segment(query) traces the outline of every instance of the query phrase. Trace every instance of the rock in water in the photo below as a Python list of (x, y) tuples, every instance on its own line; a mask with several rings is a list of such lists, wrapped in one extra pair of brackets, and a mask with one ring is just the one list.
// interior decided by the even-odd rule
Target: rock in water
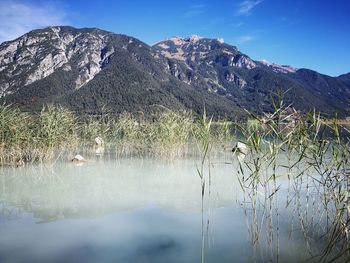
[(104, 144), (104, 142), (102, 138), (100, 137), (96, 137), (95, 140), (96, 145), (99, 146), (105, 145)]
[(247, 155), (249, 151), (249, 147), (245, 144), (241, 142), (237, 142), (237, 144), (232, 150), (232, 152), (237, 152), (238, 154)]
[(78, 154), (77, 155), (76, 154), (72, 160), (72, 162), (85, 162), (86, 161), (84, 157)]

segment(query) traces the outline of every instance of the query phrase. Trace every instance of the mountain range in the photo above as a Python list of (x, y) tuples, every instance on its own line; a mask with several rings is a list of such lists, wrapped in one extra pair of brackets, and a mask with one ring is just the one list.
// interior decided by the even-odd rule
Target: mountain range
[(284, 100), (298, 110), (305, 112), (315, 109), (328, 116), (336, 114), (346, 117), (350, 102), (350, 73), (335, 77), (328, 76), (309, 69), (298, 69), (285, 65), (270, 64), (264, 61), (257, 61), (244, 54), (236, 47), (225, 43), (223, 39), (214, 39), (204, 38), (194, 35), (188, 38), (174, 37), (159, 42), (150, 46), (135, 38), (94, 28), (79, 29), (67, 26), (56, 26), (31, 31), (12, 41), (3, 42), (0, 46), (0, 101), (17, 105), (25, 110), (36, 111), (41, 109), (45, 103), (58, 103), (82, 114), (96, 114), (107, 108), (112, 112), (119, 113), (124, 111), (149, 113), (161, 106), (176, 110), (189, 109), (199, 113), (205, 108), (207, 113), (216, 117), (239, 118), (246, 114), (244, 109), (258, 113), (273, 111), (271, 102), (272, 94), (278, 91), (284, 94)]

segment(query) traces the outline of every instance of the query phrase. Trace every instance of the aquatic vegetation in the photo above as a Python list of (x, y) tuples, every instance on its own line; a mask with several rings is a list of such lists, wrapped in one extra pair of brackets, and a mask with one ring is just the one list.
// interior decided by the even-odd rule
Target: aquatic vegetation
[[(209, 188), (208, 189), (208, 199), (210, 203), (210, 190), (211, 180), (210, 155), (212, 144), (212, 137), (211, 132), (212, 118), (208, 119), (205, 110), (203, 116), (198, 116), (196, 125), (194, 131), (194, 135), (198, 146), (200, 151), (201, 159), (201, 163), (199, 169), (197, 166), (197, 172), (200, 178), (201, 182), (201, 262), (204, 263), (205, 249), (205, 236), (204, 229), (205, 231), (204, 212), (204, 202), (206, 181), (208, 181)], [(205, 163), (208, 167), (207, 173), (205, 173)], [(210, 218), (208, 216), (208, 227)]]
[(148, 123), (145, 128), (148, 132), (144, 133), (149, 135), (147, 137), (149, 145), (154, 145), (154, 147), (164, 153), (173, 149), (176, 151), (188, 143), (190, 137), (193, 120), (191, 114), (185, 111), (176, 113), (169, 110), (167, 110), (156, 116), (154, 123)]
[(217, 121), (213, 121), (210, 128), (211, 129), (212, 141), (218, 143), (228, 143), (234, 140), (234, 132), (233, 128), (234, 126), (232, 121), (228, 121), (227, 119)]
[(110, 138), (112, 137), (111, 132), (111, 130), (115, 128), (115, 123), (111, 120), (102, 120), (96, 117), (85, 117), (84, 119), (79, 121), (78, 124), (78, 131), (79, 137), (84, 144), (91, 144), (94, 140), (97, 137), (106, 138)]
[[(215, 121), (205, 113), (201, 116), (195, 116), (190, 112), (175, 112), (165, 108), (148, 116), (125, 113), (114, 115), (107, 111), (97, 116), (88, 116), (78, 117), (72, 112), (60, 106), (45, 106), (41, 112), (34, 114), (23, 112), (10, 105), (1, 105), (0, 110), (0, 146), (1, 154), (0, 163), (20, 166), (27, 162), (55, 160), (64, 149), (72, 158), (80, 147), (91, 148), (97, 137), (111, 148), (116, 149), (117, 154), (149, 154), (153, 156), (170, 158), (184, 154), (187, 146), (193, 142), (197, 147), (197, 156), (200, 160), (196, 170), (200, 180), (202, 219), (201, 259), (204, 263), (206, 247), (209, 243), (210, 213), (212, 169), (211, 156), (221, 150), (222, 144), (229, 145), (230, 149), (226, 151), (238, 157), (233, 163), (233, 173), (237, 176), (240, 186), (244, 193), (243, 207), (247, 219), (252, 246), (257, 254), (261, 253), (260, 243), (268, 244), (269, 258), (276, 262), (280, 261), (280, 232), (281, 208), (290, 210), (292, 214), (290, 236), (292, 237), (296, 228), (300, 230), (307, 242), (311, 260), (325, 262), (346, 260), (350, 258), (349, 234), (350, 220), (349, 192), (350, 188), (350, 156), (349, 129), (340, 125), (336, 118), (326, 123), (318, 112), (313, 112), (303, 115), (279, 98), (273, 104), (276, 111), (259, 116), (251, 113), (246, 121)], [(322, 252), (313, 249), (313, 245), (317, 237), (324, 244)], [(281, 177), (288, 182), (287, 192), (280, 193), (282, 186)]]
[(27, 148), (33, 141), (33, 132), (30, 125), (32, 119), (30, 115), (15, 108), (10, 105), (6, 105), (2, 104), (0, 107), (0, 165), (3, 164), (12, 163), (17, 166), (22, 165), (24, 161), (23, 160), (27, 153), (28, 152), (22, 150)]
[[(184, 148), (193, 139), (194, 117), (189, 111), (175, 112), (165, 108), (146, 118), (141, 114), (136, 116), (129, 113), (123, 113), (118, 116), (105, 111), (97, 116), (84, 116), (78, 117), (72, 112), (60, 106), (48, 105), (44, 107), (40, 113), (34, 114), (25, 113), (10, 105), (3, 105), (1, 109), (1, 127), (0, 150), (12, 153), (7, 155), (9, 159), (21, 159), (21, 162), (29, 162), (54, 158), (56, 152), (62, 149), (76, 149), (80, 147), (91, 146), (95, 144), (94, 139), (99, 137), (110, 147), (116, 147), (118, 153), (151, 154), (169, 156), (181, 155)], [(0, 164), (5, 164), (4, 160)], [(32, 152), (36, 154), (28, 154)]]
[(76, 141), (76, 118), (72, 112), (60, 106), (48, 105), (42, 109), (37, 120), (37, 124), (34, 129), (35, 133), (35, 142), (49, 148), (55, 147), (73, 145)]
[(80, 144), (89, 145), (93, 144), (96, 137), (99, 137), (104, 140), (104, 142), (108, 144), (112, 144), (116, 142), (117, 138), (116, 137), (116, 132), (118, 128), (116, 120), (118, 119), (114, 116), (108, 108), (103, 106), (99, 110), (99, 114), (90, 116), (81, 116), (77, 117), (77, 121), (76, 124), (78, 132), (78, 136)]
[(174, 112), (167, 109), (163, 111), (152, 115), (150, 119), (147, 120), (139, 118), (139, 119), (129, 113), (122, 113), (116, 121), (116, 133), (115, 133), (117, 145), (124, 150), (126, 149), (135, 151), (153, 153), (159, 155), (170, 155), (178, 153), (180, 152), (182, 147), (186, 145), (190, 139), (193, 122), (191, 114), (187, 112)]
[(251, 114), (251, 118), (254, 118), (254, 125), (250, 123), (237, 123), (238, 136), (250, 147), (250, 154), (238, 159), (238, 166), (234, 168), (237, 171), (241, 186), (246, 195), (249, 206), (246, 212), (250, 222), (250, 229), (252, 245), (258, 249), (259, 240), (268, 239), (270, 246), (271, 256), (277, 263), (279, 259), (279, 224), (280, 218), (278, 193), (281, 187), (279, 178), (285, 176), (288, 180), (288, 201), (284, 206), (293, 211), (306, 240), (318, 236), (326, 245), (321, 253), (317, 253), (310, 248), (310, 259), (325, 262), (341, 261), (350, 259), (349, 232), (350, 222), (349, 217), (350, 213), (349, 192), (350, 179), (349, 174), (350, 148), (348, 134), (341, 135), (341, 128), (336, 121), (327, 125), (323, 124), (319, 114), (314, 112), (302, 119), (299, 113), (281, 101), (275, 104), (275, 112), (261, 117)]
[(10, 147), (8, 148), (15, 148), (27, 146), (32, 140), (32, 133), (31, 129), (30, 124), (32, 120), (30, 114), (20, 111), (20, 110), (9, 105), (2, 104), (0, 107), (0, 148)]

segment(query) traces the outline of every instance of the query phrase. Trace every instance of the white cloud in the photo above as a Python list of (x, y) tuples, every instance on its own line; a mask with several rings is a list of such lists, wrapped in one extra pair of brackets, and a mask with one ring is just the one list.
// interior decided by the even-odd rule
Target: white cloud
[(236, 15), (240, 16), (242, 15), (246, 15), (244, 16), (250, 15), (252, 10), (258, 5), (264, 1), (262, 0), (245, 0), (239, 4), (238, 7), (237, 12), (236, 10)]
[(255, 39), (256, 39), (256, 37), (251, 35), (245, 35), (238, 37), (236, 40), (237, 43), (239, 44), (243, 44), (251, 41)]
[(33, 4), (21, 1), (5, 1), (0, 1), (0, 43), (10, 40), (14, 39), (33, 29), (41, 28), (43, 27), (55, 25), (62, 25), (67, 24), (66, 13), (63, 8), (51, 2), (43, 4)]

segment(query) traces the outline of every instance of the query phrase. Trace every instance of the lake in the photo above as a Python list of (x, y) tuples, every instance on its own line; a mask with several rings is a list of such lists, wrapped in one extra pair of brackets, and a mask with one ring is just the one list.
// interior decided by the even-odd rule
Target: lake
[[(229, 150), (223, 151), (218, 149), (211, 155), (210, 162), (204, 165), (205, 179), (204, 197), (202, 201), (202, 182), (197, 170), (201, 168), (201, 159), (194, 154), (184, 158), (126, 157), (117, 157), (113, 151), (101, 157), (88, 152), (84, 153), (88, 161), (79, 165), (71, 162), (65, 156), (52, 163), (29, 165), (20, 168), (4, 167), (0, 169), (0, 262), (141, 262), (251, 262), (308, 262), (317, 261), (317, 257), (326, 245), (316, 224), (310, 223), (315, 228), (311, 233), (302, 228), (302, 215), (316, 208), (316, 205), (308, 207), (298, 204), (301, 200), (313, 204), (318, 195), (313, 195), (313, 188), (304, 188), (305, 183), (281, 177), (273, 185), (257, 186), (255, 194), (242, 187), (242, 176), (238, 159)], [(323, 213), (321, 209), (305, 219), (317, 221), (317, 213)], [(288, 171), (281, 166), (277, 169), (280, 174)], [(280, 156), (280, 163), (286, 162), (286, 156)], [(299, 198), (295, 198), (295, 192), (299, 193)], [(319, 225), (323, 224), (321, 219)]]

